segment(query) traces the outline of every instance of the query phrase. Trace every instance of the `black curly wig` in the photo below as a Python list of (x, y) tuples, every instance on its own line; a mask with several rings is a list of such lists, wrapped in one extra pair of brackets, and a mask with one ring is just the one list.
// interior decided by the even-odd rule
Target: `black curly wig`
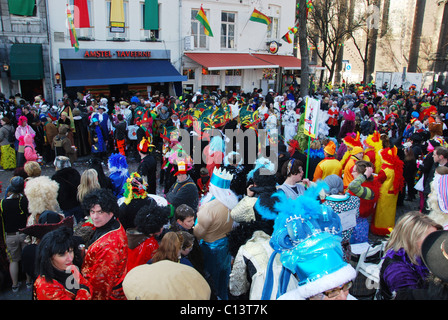
[(154, 201), (149, 204), (150, 205), (145, 205), (139, 209), (137, 213), (134, 221), (137, 231), (138, 231), (146, 235), (150, 235), (159, 232), (164, 225), (168, 223), (171, 211), (169, 206), (160, 206)]
[(118, 217), (119, 212), (119, 208), (116, 197), (110, 189), (101, 188), (103, 189), (96, 189), (86, 194), (82, 202), (82, 208), (86, 216), (90, 215), (90, 209), (97, 204), (101, 206), (102, 211), (110, 213), (113, 213), (115, 217)]

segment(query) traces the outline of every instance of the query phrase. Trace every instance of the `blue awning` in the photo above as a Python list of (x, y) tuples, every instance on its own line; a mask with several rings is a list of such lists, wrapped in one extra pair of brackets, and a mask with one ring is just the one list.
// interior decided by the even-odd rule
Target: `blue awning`
[(186, 81), (187, 77), (180, 74), (174, 67), (169, 60), (152, 59), (150, 60), (137, 59), (133, 60), (120, 60), (116, 59), (110, 60), (71, 60), (61, 59), (63, 70), (65, 77), (65, 85), (69, 87), (95, 85), (111, 85), (124, 84), (147, 83), (172, 82), (177, 82)]

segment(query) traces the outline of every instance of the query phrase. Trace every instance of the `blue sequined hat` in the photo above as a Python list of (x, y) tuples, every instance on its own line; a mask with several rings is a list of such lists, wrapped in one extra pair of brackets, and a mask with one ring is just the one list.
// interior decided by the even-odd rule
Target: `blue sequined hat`
[(320, 204), (317, 196), (326, 184), (320, 183), (313, 188), (308, 189), (305, 194), (295, 199), (289, 199), (283, 194), (278, 194), (279, 200), (275, 206), (279, 213), (274, 225), (274, 229), (270, 243), (273, 249), (280, 253), (280, 260), (283, 266), (298, 278), (298, 287), (292, 291), (283, 295), (281, 299), (305, 299), (320, 293), (337, 287), (354, 279), (356, 275), (354, 268), (343, 260), (342, 242), (341, 233), (342, 229), (339, 216), (329, 207)]

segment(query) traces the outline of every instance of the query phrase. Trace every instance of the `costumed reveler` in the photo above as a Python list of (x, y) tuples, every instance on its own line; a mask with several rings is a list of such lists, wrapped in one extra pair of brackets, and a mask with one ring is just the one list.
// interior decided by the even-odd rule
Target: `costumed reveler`
[[(274, 169), (274, 165), (266, 158), (260, 158), (256, 160), (255, 168), (248, 175), (248, 180), (254, 184), (249, 187), (248, 195), (243, 198), (231, 212), (231, 216), (238, 225), (229, 233), (229, 246), (230, 252), (234, 259), (230, 276), (229, 289), (231, 295), (240, 299), (260, 300), (266, 275), (266, 270), (269, 259), (273, 251), (269, 244), (270, 238), (272, 233), (274, 220), (277, 216), (273, 206), (276, 201), (274, 195), (276, 191), (276, 182)], [(279, 275), (281, 270), (281, 262), (276, 258), (274, 269), (274, 274)], [(265, 174), (261, 174), (260, 169), (266, 169)], [(276, 290), (271, 294), (275, 298)], [(295, 283), (291, 282), (290, 290)]]
[[(269, 299), (274, 288), (273, 274), (270, 270), (273, 263), (279, 254), (283, 268), (278, 281), (277, 298), (281, 300), (330, 299), (346, 298), (347, 292), (341, 293), (356, 276), (356, 272), (351, 265), (344, 261), (340, 233), (342, 228), (339, 216), (330, 208), (319, 203), (318, 196), (319, 192), (327, 186), (323, 183), (318, 183), (317, 185), (308, 189), (303, 196), (294, 199), (290, 199), (279, 193), (279, 200), (274, 206), (279, 213), (275, 221), (274, 228), (270, 244), (274, 250), (269, 262), (267, 278), (264, 287), (262, 299)], [(289, 290), (287, 284), (292, 281), (298, 282), (295, 289)], [(343, 289), (339, 289), (342, 285)]]
[(292, 100), (286, 100), (285, 105), (286, 109), (282, 116), (282, 124), (284, 127), (284, 142), (285, 144), (296, 135), (297, 131), (297, 123), (299, 119), (299, 116), (294, 109), (295, 109), (295, 102)]
[(238, 199), (234, 193), (230, 190), (230, 183), (233, 176), (226, 171), (221, 169), (214, 169), (210, 182), (209, 190), (209, 194), (202, 199), (200, 208), (197, 214), (197, 221), (194, 230), (194, 235), (199, 239), (204, 259), (204, 268), (205, 272), (209, 273), (213, 281), (216, 296), (223, 300), (228, 300), (228, 289), (229, 277), (231, 266), (231, 257), (229, 253), (229, 247), (227, 234), (231, 231), (233, 224), (233, 220), (229, 212), (238, 204)]
[(126, 269), (128, 253), (127, 239), (125, 231), (123, 227), (116, 217), (118, 214), (119, 208), (116, 199), (111, 190), (103, 189), (97, 189), (87, 194), (84, 199), (82, 205), (86, 213), (90, 213), (90, 216), (94, 232), (90, 240), (86, 245), (86, 251), (81, 271), (87, 280), (92, 286), (92, 300), (124, 300), (126, 299), (122, 289), (122, 282), (126, 274)]
[(113, 187), (113, 192), (117, 199), (121, 198), (123, 196), (124, 192), (123, 186), (125, 185), (126, 181), (130, 176), (128, 168), (128, 165), (126, 161), (126, 157), (119, 153), (115, 153), (110, 156), (108, 160), (109, 176), (111, 180)]
[(375, 215), (371, 225), (371, 232), (378, 235), (388, 235), (395, 224), (396, 211), (398, 195), (402, 189), (404, 184), (403, 170), (404, 164), (402, 160), (400, 160), (397, 154), (397, 149), (395, 146), (391, 148), (384, 148), (379, 152), (383, 162), (381, 168), (381, 170), (378, 175), (380, 179), (384, 181), (380, 189), (380, 196), (378, 200)]

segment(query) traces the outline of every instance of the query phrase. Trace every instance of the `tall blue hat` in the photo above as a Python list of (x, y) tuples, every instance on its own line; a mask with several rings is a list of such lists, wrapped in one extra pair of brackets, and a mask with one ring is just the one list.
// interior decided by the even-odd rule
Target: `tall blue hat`
[(306, 299), (324, 291), (332, 289), (352, 280), (356, 277), (356, 273), (352, 266), (344, 261), (341, 243), (341, 222), (339, 216), (329, 207), (320, 204), (318, 197), (319, 192), (326, 187), (324, 181), (307, 190), (305, 194), (295, 199), (287, 198), (285, 194), (278, 193), (279, 200), (274, 206), (279, 213), (274, 225), (274, 229), (271, 239), (270, 244), (274, 251), (280, 254), (280, 260), (284, 268), (298, 279), (298, 287), (290, 292), (283, 292), (279, 289), (279, 294), (283, 294), (280, 299)]

